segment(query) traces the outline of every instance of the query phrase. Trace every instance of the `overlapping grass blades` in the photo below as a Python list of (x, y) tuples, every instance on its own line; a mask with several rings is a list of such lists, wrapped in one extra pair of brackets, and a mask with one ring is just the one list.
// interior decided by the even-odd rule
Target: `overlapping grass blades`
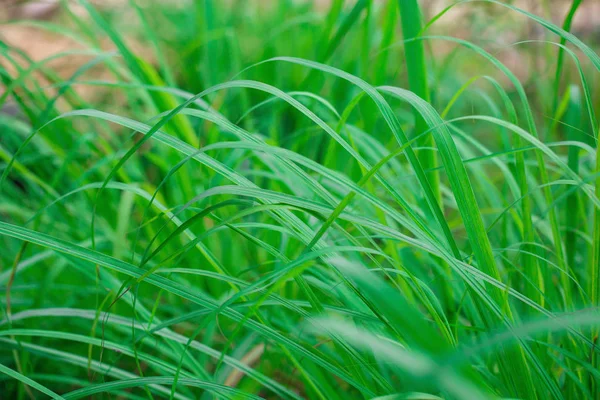
[[(188, 10), (131, 2), (132, 15), (140, 21), (140, 35), (153, 54), (134, 54), (116, 16), (81, 0), (86, 17), (63, 5), (75, 28), (37, 22), (34, 26), (76, 39), (86, 48), (34, 62), (24, 52), (3, 44), (1, 77), (6, 90), (0, 104), (14, 103), (20, 115), (2, 114), (0, 205), (2, 316), (0, 320), (0, 387), (16, 399), (39, 393), (58, 399), (116, 396), (127, 398), (324, 398), (596, 398), (598, 394), (598, 279), (600, 267), (600, 162), (597, 156), (597, 76), (600, 60), (593, 47), (568, 32), (579, 2), (575, 0), (561, 28), (513, 5), (494, 1), (454, 3), (422, 26), (418, 1), (333, 1), (326, 17), (294, 2), (281, 2), (259, 15), (246, 3), (232, 11), (219, 2), (198, 1)], [(487, 47), (465, 39), (429, 34), (453, 7), (478, 8), (481, 2), (540, 26), (555, 36), (514, 44), (522, 53), (540, 45), (559, 55), (550, 75), (531, 77), (553, 96), (537, 95)], [(49, 66), (51, 61), (74, 54), (90, 57), (70, 77), (60, 78)], [(457, 46), (448, 57), (426, 50), (425, 43)], [(90, 86), (105, 97), (84, 99), (76, 89)], [(115, 46), (118, 52), (101, 51), (103, 35)], [(476, 65), (478, 77), (460, 73)], [(93, 76), (101, 66), (112, 78)], [(551, 119), (537, 116), (549, 108)], [(401, 21), (402, 39), (394, 30)]]

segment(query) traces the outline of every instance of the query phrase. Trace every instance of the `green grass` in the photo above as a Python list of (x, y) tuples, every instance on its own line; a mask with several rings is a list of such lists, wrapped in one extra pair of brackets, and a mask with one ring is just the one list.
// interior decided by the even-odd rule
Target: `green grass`
[[(569, 33), (583, 7), (576, 0), (557, 23), (497, 0), (454, 3), (435, 16), (418, 1), (333, 0), (325, 12), (316, 2), (188, 1), (177, 3), (132, 1), (110, 9), (81, 0), (77, 6), (65, 1), (53, 22), (17, 20), (10, 23), (69, 38), (78, 44), (40, 61), (2, 40), (0, 114), (0, 398), (247, 399), (350, 399), (598, 398), (600, 391), (599, 355), (600, 203), (600, 161), (597, 150), (600, 62), (597, 39)], [(463, 16), (469, 37), (453, 37), (453, 11), (476, 12)], [(76, 55), (79, 60), (67, 75), (55, 62)], [(506, 65), (506, 53), (517, 52), (517, 64)]]

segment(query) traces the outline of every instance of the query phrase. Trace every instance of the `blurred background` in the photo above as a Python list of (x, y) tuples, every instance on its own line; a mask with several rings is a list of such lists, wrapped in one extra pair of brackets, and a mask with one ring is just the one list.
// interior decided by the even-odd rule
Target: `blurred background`
[[(385, 45), (401, 40), (400, 24), (396, 23), (395, 38), (381, 38), (381, 29), (397, 12), (396, 1), (378, 0), (366, 1), (294, 0), (96, 0), (91, 2), (126, 39), (130, 48), (142, 58), (156, 63), (156, 53), (142, 24), (146, 23), (155, 36), (169, 62), (175, 65), (175, 78), (186, 85), (186, 90), (196, 92), (202, 87), (229, 79), (242, 68), (275, 55), (287, 55), (328, 62), (338, 67), (343, 67), (365, 79), (380, 75), (372, 67), (381, 67), (381, 59), (388, 56), (392, 61), (399, 48), (384, 49)], [(541, 46), (509, 46), (521, 40), (541, 40), (549, 38), (546, 30), (525, 17), (515, 17), (508, 9), (482, 3), (475, 6), (457, 5), (432, 26), (428, 33), (462, 38), (498, 51), (497, 57), (523, 80), (548, 72), (547, 57), (536, 57)], [(73, 39), (25, 21), (53, 22), (76, 33), (81, 27), (80, 19), (89, 17), (78, 2), (53, 0), (34, 1), (0, 0), (0, 37), (7, 45), (20, 49), (36, 62), (71, 49), (86, 48), (78, 36)], [(600, 0), (584, 0), (573, 18), (571, 32), (592, 47), (600, 43)], [(334, 32), (326, 32), (328, 18), (351, 13), (360, 6), (362, 15), (354, 24), (361, 29), (348, 29), (342, 43), (330, 54), (324, 55), (320, 42)], [(568, 12), (571, 0), (516, 0), (506, 2), (545, 18), (560, 26)], [(85, 58), (61, 57), (49, 63), (64, 77), (70, 76)], [(456, 1), (443, 0), (421, 0), (425, 22)], [(207, 51), (219, 58), (219, 67), (208, 73), (201, 64)], [(453, 45), (433, 41), (429, 48), (437, 55), (451, 53)], [(98, 45), (105, 50), (116, 49), (108, 38), (98, 35)], [(390, 62), (390, 75), (401, 75), (401, 63)], [(205, 76), (183, 76), (190, 71), (203, 71)], [(138, 6), (147, 21), (142, 22), (132, 4)], [(96, 89), (78, 88), (88, 96), (92, 96)], [(350, 54), (347, 49), (365, 48), (358, 58), (355, 50)], [(297, 35), (303, 35), (302, 40), (291, 40)], [(518, 57), (525, 52), (529, 57)], [(467, 76), (473, 71), (465, 70)]]

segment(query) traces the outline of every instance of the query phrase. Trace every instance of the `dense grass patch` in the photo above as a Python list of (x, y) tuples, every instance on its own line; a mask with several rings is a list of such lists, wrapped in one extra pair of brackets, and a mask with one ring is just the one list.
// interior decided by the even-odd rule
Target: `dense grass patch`
[[(581, 2), (576, 0), (558, 25), (509, 3), (493, 1), (460, 2), (424, 19), (417, 0), (333, 0), (328, 8), (309, 2), (133, 1), (111, 9), (83, 1), (66, 3), (53, 22), (16, 20), (3, 26), (25, 26), (72, 41), (72, 46), (41, 61), (3, 40), (1, 48), (0, 143), (0, 398), (342, 399), (598, 398), (600, 394), (599, 352), (600, 216), (600, 160), (597, 150), (600, 59), (594, 39), (568, 33)], [(468, 38), (449, 29), (448, 20), (473, 9)], [(518, 54), (509, 67), (506, 53)]]

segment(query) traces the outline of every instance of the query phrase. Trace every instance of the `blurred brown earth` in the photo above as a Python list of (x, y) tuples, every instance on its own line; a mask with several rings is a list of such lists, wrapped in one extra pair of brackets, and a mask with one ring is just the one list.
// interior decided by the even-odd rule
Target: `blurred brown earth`
[[(83, 46), (71, 39), (34, 27), (17, 23), (1, 23), (0, 28), (0, 38), (8, 44), (21, 50), (34, 61), (39, 61), (68, 50), (84, 50)], [(490, 4), (480, 3), (481, 7), (461, 5), (454, 8), (435, 23), (435, 31), (448, 35), (469, 39), (473, 36), (471, 21), (485, 21), (493, 16), (496, 22), (498, 15), (491, 13)], [(12, 0), (0, 0), (0, 21), (39, 20), (54, 20), (59, 10), (59, 0), (16, 1)], [(573, 21), (572, 32), (585, 40), (590, 37), (600, 39), (600, 0), (584, 0)], [(505, 46), (520, 40), (543, 38), (543, 29), (524, 18), (510, 14), (503, 14), (509, 18), (512, 25), (517, 24), (515, 29), (500, 29), (496, 35), (491, 35), (499, 46)], [(550, 19), (556, 24), (561, 25), (570, 5), (570, 1), (558, 0), (543, 1), (535, 0), (520, 0), (512, 2), (519, 7)], [(540, 67), (528, 65), (521, 60), (519, 48), (511, 47), (500, 52), (497, 56), (523, 80)], [(63, 78), (67, 78), (91, 57), (77, 54), (58, 58), (48, 63)], [(446, 0), (422, 0), (422, 7), (427, 19), (435, 15), (453, 2)], [(94, 0), (95, 7), (127, 8), (127, 0)], [(152, 60), (153, 52), (140, 43), (128, 38), (130, 47), (138, 54)], [(276, 4), (276, 0), (246, 0), (251, 4), (261, 8)], [(93, 97), (94, 87), (81, 87), (79, 90), (85, 98)], [(327, 11), (330, 0), (316, 0), (317, 7), (323, 12)], [(85, 12), (74, 1), (70, 8), (71, 12), (85, 16)], [(111, 50), (114, 46), (104, 38), (101, 42), (102, 50)], [(443, 54), (449, 51), (446, 44), (437, 44), (435, 50)], [(178, 3), (186, 3), (186, 0), (177, 0)], [(384, 3), (384, 0), (375, 0), (376, 3)], [(495, 29), (495, 24), (489, 24), (491, 29)], [(171, 3), (175, 0), (163, 0)], [(98, 71), (99, 77), (104, 72)]]

